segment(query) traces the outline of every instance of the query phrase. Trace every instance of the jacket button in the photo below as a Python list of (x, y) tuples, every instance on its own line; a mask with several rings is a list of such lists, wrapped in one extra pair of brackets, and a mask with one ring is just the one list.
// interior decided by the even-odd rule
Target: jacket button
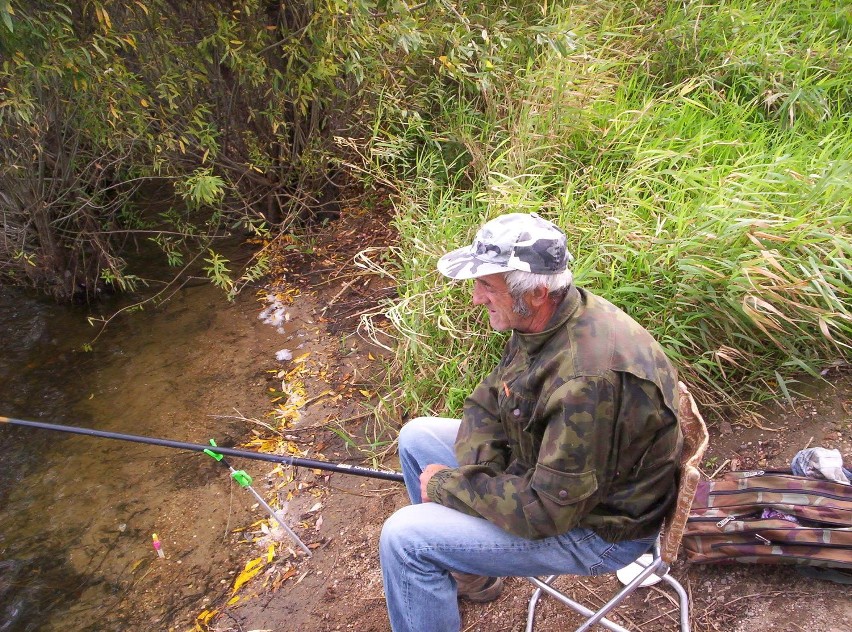
[(564, 490), (560, 490), (558, 494), (561, 499), (565, 499), (568, 497), (568, 493), (567, 491), (563, 489)]
[(517, 417), (519, 417), (521, 413), (520, 409), (517, 409), (517, 408), (513, 410), (513, 415)]

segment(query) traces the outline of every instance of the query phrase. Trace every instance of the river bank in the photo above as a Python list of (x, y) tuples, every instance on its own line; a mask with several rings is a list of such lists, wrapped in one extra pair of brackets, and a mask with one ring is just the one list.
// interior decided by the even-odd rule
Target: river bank
[[(307, 483), (319, 486), (322, 509), (304, 516), (305, 533), (319, 534), (321, 540), (312, 559), (300, 563), (298, 573), (287, 581), (275, 583), (275, 565), (268, 565), (243, 592), (243, 598), (234, 604), (219, 603), (205, 625), (212, 632), (256, 630), (286, 632), (291, 630), (389, 632), (377, 550), (382, 523), (393, 511), (409, 502), (401, 485), (336, 475), (318, 480), (308, 472), (301, 472)], [(841, 632), (852, 627), (852, 608), (843, 586), (802, 577), (794, 568), (751, 565), (693, 566), (682, 558), (672, 571), (691, 594), (692, 629), (699, 632), (760, 632), (770, 629), (780, 632)], [(783, 402), (763, 408), (759, 426), (752, 417), (731, 417), (711, 424), (711, 446), (702, 465), (705, 475), (717, 475), (730, 468), (786, 467), (791, 457), (804, 446), (838, 447), (848, 460), (852, 455), (852, 372), (840, 368), (827, 372), (825, 381), (803, 388), (806, 396), (796, 398), (791, 406)], [(304, 301), (311, 293), (327, 315), (326, 303), (343, 285), (340, 279), (350, 279), (361, 272), (353, 264), (356, 248), (346, 257), (333, 229), (316, 239), (316, 251), (307, 262)], [(503, 595), (490, 605), (462, 604), (464, 632), (518, 632), (524, 629), (530, 586), (520, 578), (509, 578)], [(327, 401), (321, 410), (308, 410), (293, 428), (303, 445), (323, 445), (332, 458), (359, 454), (347, 443), (341, 444), (328, 419), (348, 419), (359, 414), (349, 399)], [(614, 618), (629, 628), (649, 632), (663, 632), (677, 628), (670, 598), (663, 589), (656, 588), (634, 595)], [(352, 367), (368, 367), (379, 352), (356, 335), (355, 322), (346, 329), (340, 319), (333, 319), (325, 325), (348, 342), (337, 347), (344, 357), (335, 375), (351, 376)], [(536, 629), (545, 632), (575, 629), (581, 622), (565, 609), (547, 600), (541, 604)], [(562, 580), (578, 598), (601, 603), (600, 597), (616, 589), (615, 583), (605, 578), (566, 578)], [(353, 438), (365, 437), (365, 419), (361, 416), (344, 426)], [(367, 379), (359, 390), (379, 389), (393, 389), (393, 385), (374, 385)], [(398, 464), (392, 451), (382, 459), (385, 465), (394, 469)], [(397, 425), (418, 411), (398, 411)], [(334, 278), (332, 293), (325, 279)], [(327, 248), (336, 249), (337, 255), (331, 257)], [(344, 293), (344, 299), (356, 299)]]

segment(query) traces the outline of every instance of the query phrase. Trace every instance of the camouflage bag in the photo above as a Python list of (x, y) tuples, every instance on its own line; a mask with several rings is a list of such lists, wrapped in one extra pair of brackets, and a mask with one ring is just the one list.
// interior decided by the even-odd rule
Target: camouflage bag
[(747, 471), (727, 473), (721, 480), (700, 482), (691, 510), (682, 541), (688, 560), (697, 563), (737, 562), (805, 565), (852, 569), (852, 486), (826, 480), (797, 476), (784, 472)]

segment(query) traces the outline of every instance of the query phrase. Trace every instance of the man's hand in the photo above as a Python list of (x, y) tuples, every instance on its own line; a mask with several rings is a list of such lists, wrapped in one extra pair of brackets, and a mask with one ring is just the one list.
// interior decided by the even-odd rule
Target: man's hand
[(428, 464), (420, 475), (419, 479), (421, 487), (421, 499), (424, 503), (432, 501), (428, 496), (427, 491), (427, 486), (429, 481), (435, 473), (444, 469), (449, 469), (449, 466), (438, 464)]

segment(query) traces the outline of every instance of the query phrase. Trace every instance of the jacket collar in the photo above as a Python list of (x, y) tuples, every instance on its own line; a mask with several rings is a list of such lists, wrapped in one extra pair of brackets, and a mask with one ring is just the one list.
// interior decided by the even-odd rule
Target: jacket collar
[(511, 332), (513, 339), (518, 344), (529, 354), (535, 354), (552, 336), (561, 327), (578, 312), (583, 302), (581, 292), (575, 285), (571, 284), (565, 296), (545, 327), (543, 331), (535, 333), (523, 333), (516, 331)]

